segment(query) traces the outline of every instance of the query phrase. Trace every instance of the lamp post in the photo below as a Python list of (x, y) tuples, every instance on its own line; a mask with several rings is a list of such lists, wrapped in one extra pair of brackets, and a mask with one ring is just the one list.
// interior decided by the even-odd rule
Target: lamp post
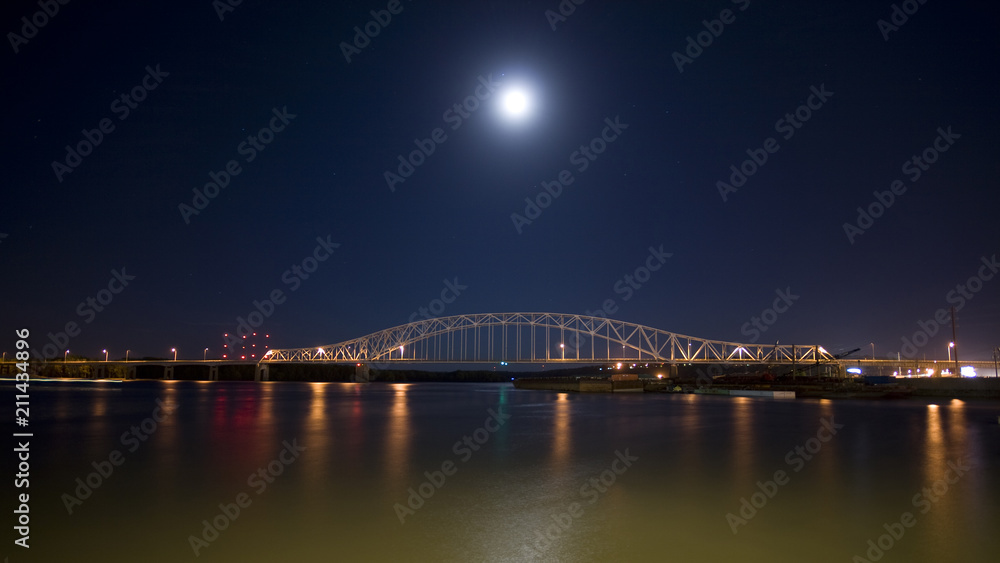
[(951, 359), (951, 352), (954, 347), (954, 342), (949, 342), (948, 353), (948, 360), (950, 363)]
[(129, 357), (129, 352), (131, 351), (127, 349), (126, 352), (125, 361), (127, 364)]
[(103, 349), (102, 351), (105, 355), (105, 362), (109, 361), (108, 360), (108, 353), (107, 349)]
[(208, 348), (204, 348), (203, 355), (203, 361), (207, 360), (207, 354)]
[(872, 360), (875, 360), (875, 346), (873, 342), (870, 343), (870, 344), (872, 348)]
[(176, 348), (172, 348), (171, 351), (172, 353), (173, 351), (173, 361), (176, 361), (177, 357), (177, 353)]
[(64, 364), (66, 363), (68, 354), (71, 351), (67, 349), (64, 353)]
[(561, 354), (561, 359), (564, 360), (565, 360), (565, 347), (563, 343), (560, 344)]

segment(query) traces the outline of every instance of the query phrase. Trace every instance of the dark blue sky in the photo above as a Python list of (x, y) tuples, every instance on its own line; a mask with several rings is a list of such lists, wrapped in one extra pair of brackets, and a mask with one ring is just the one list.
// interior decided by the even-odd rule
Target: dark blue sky
[[(29, 327), (38, 352), (71, 321), (80, 326), (66, 347), (80, 355), (168, 355), (172, 346), (184, 357), (217, 356), (226, 333), (276, 289), (284, 298), (262, 325), (278, 347), (334, 343), (405, 322), (450, 285), (464, 286), (439, 314), (515, 311), (594, 312), (613, 299), (612, 317), (707, 339), (818, 344), (836, 352), (858, 347), (892, 358), (914, 340), (913, 355), (943, 358), (952, 327), (933, 320), (938, 309), (959, 308), (958, 341), (964, 358), (985, 360), (1000, 342), (1000, 279), (992, 280), (1000, 235), (998, 119), (995, 107), (999, 27), (992, 3), (928, 1), (885, 38), (877, 22), (893, 18), (890, 2), (700, 2), (646, 3), (586, 1), (553, 28), (545, 14), (560, 2), (408, 2), (347, 62), (343, 48), (388, 2), (243, 2), (220, 20), (212, 3), (70, 2), (49, 18), (35, 2), (14, 2), (4, 8), (4, 214), (0, 220), (4, 349), (12, 352), (15, 328)], [(384, 176), (439, 128), (445, 137), (404, 182), (389, 188)], [(499, 100), (515, 82), (529, 87), (534, 112), (517, 124), (503, 117)], [(573, 179), (529, 225), (515, 218), (565, 169)], [(232, 162), (239, 170), (216, 196), (201, 201), (193, 194)], [(647, 263), (651, 247), (668, 254), (640, 285), (625, 278)], [(709, 42), (704, 20), (721, 33), (683, 62), (689, 38)], [(87, 148), (105, 118), (101, 142), (77, 162), (66, 146)], [(754, 172), (735, 192), (718, 183), (731, 184), (732, 166)], [(584, 168), (577, 150), (589, 145), (600, 151)], [(471, 108), (461, 120), (445, 112), (464, 101)], [(272, 125), (259, 147), (247, 138)], [(112, 297), (99, 313), (85, 301)], [(859, 223), (859, 206), (880, 216)], [(33, 33), (20, 18), (47, 22)], [(112, 271), (135, 277), (123, 288)], [(292, 265), (316, 270), (300, 276)]]

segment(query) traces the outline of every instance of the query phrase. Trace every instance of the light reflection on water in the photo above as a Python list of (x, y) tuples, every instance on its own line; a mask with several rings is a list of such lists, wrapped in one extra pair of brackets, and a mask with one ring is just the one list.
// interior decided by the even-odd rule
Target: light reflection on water
[(408, 401), (408, 392), (412, 384), (404, 383), (391, 384), (392, 397), (385, 439), (386, 448), (383, 465), (385, 486), (390, 490), (405, 490), (409, 486), (407, 482), (410, 478), (412, 471), (409, 461), (411, 455), (412, 425)]
[[(594, 395), (517, 391), (508, 385), (136, 382), (81, 390), (73, 385), (50, 384), (39, 396), (38, 450), (33, 450), (32, 507), (37, 528), (30, 560), (177, 561), (195, 559), (187, 540), (242, 491), (253, 501), (197, 558), (212, 561), (326, 560), (521, 561), (535, 548), (541, 561), (660, 561), (666, 558), (695, 561), (850, 561), (906, 510), (916, 513), (917, 523), (886, 555), (885, 561), (984, 560), (1000, 546), (996, 538), (1000, 429), (996, 423), (997, 404), (969, 402), (783, 401), (687, 395)], [(126, 459), (70, 517), (60, 500), (115, 447)], [(780, 469), (791, 479), (734, 535), (725, 519)], [(450, 459), (458, 469), (401, 524), (394, 507)], [(943, 477), (961, 457), (974, 467), (922, 515), (912, 502), (913, 496)], [(133, 453), (122, 445), (118, 436), (151, 415), (158, 399), (178, 406)], [(845, 425), (796, 472), (788, 465), (786, 453), (816, 437), (823, 418)], [(464, 462), (452, 444), (483, 427), (488, 409), (512, 415)], [(307, 447), (297, 460), (282, 466), (264, 491), (257, 494), (246, 479), (278, 458), (285, 440)], [(640, 458), (621, 474), (612, 474), (617, 451)], [(583, 513), (559, 528), (569, 505), (579, 503)], [(615, 482), (596, 495), (588, 484), (603, 477)], [(555, 525), (554, 540), (538, 540)]]
[(552, 434), (551, 461), (551, 467), (554, 474), (560, 477), (564, 477), (567, 470), (570, 458), (571, 428), (571, 416), (570, 412), (571, 404), (568, 393), (557, 393), (554, 405), (554, 412)]

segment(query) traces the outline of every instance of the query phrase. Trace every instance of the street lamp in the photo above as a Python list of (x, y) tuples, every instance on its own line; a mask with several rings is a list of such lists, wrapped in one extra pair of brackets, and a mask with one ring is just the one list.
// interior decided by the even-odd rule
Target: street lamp
[(176, 348), (172, 348), (171, 351), (172, 353), (173, 351), (173, 361), (176, 361), (177, 357), (177, 353)]
[(67, 356), (70, 351), (70, 350), (66, 349), (64, 353), (64, 364), (65, 364), (67, 360)]
[(127, 364), (129, 357), (129, 352), (131, 351), (127, 349), (126, 352), (125, 361)]
[(949, 344), (948, 351), (948, 360), (950, 363), (951, 359), (951, 352), (954, 347), (954, 342), (950, 342)]
[(108, 360), (108, 353), (107, 349), (103, 349), (102, 351), (105, 355), (105, 362), (109, 361)]
[(872, 359), (874, 362), (875, 358), (875, 346), (873, 342), (870, 344), (872, 348)]
[(207, 360), (207, 354), (208, 348), (205, 348), (203, 354), (203, 361)]
[(565, 358), (565, 348), (563, 343), (560, 344), (562, 358), (560, 359), (564, 360)]

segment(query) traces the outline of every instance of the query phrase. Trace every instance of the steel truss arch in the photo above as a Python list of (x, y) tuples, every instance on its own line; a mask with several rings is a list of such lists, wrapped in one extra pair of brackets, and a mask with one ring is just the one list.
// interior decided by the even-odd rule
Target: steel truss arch
[(518, 363), (559, 362), (563, 363), (637, 361), (681, 363), (765, 363), (784, 364), (835, 361), (834, 357), (820, 345), (781, 345), (750, 344), (704, 339), (670, 332), (634, 323), (585, 315), (534, 312), (457, 315), (420, 320), (382, 330), (344, 342), (308, 348), (271, 349), (260, 363), (308, 363), (312, 362), (357, 363), (423, 362), (434, 363), (472, 363), (495, 362)]

